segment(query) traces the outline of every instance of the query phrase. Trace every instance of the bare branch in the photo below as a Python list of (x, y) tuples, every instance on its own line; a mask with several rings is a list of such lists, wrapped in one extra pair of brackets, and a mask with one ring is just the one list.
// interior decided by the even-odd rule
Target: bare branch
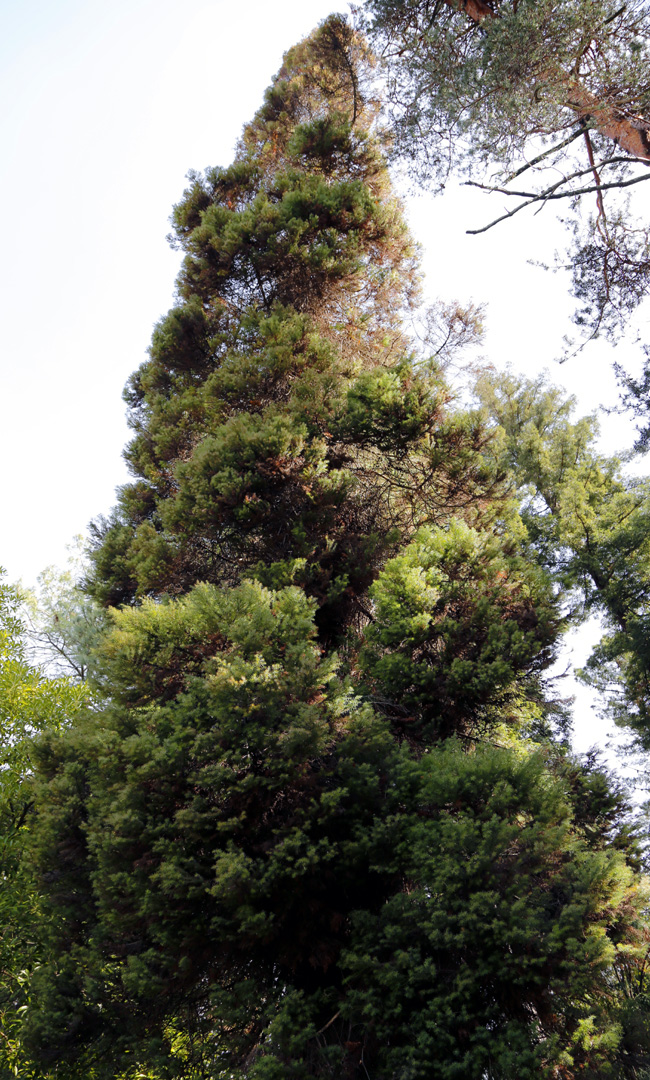
[(599, 171), (595, 161), (592, 142), (588, 130), (585, 128), (584, 135), (588, 157), (595, 183), (598, 189), (597, 194), (597, 202), (599, 217), (606, 230), (606, 218), (602, 193), (602, 185)]
[[(516, 178), (529, 169), (534, 167), (546, 158), (563, 149), (579, 138), (583, 134), (585, 127), (585, 123), (581, 122), (578, 130), (574, 132), (565, 140), (543, 152), (510, 175), (507, 180), (507, 183)], [(625, 162), (629, 161), (626, 157)]]
[(518, 195), (526, 200), (511, 211), (505, 213), (485, 226), (478, 229), (465, 230), (470, 235), (477, 235), (487, 231), (497, 224), (513, 216), (522, 209), (535, 203), (573, 197), (577, 195), (596, 193), (606, 190), (627, 187), (650, 179), (650, 174), (624, 181), (620, 181), (574, 189), (563, 192), (555, 192), (551, 194), (543, 193), (532, 193), (514, 192), (504, 189), (488, 187), (477, 182), (467, 181), (463, 186), (475, 186), (491, 192), (495, 192), (507, 195)]

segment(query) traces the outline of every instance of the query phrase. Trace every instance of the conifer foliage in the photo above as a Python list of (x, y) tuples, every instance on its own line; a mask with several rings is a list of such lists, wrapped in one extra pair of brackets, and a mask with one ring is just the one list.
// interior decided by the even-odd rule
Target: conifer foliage
[(500, 460), (511, 469), (522, 497), (521, 510), (527, 533), (539, 562), (547, 567), (573, 597), (573, 618), (578, 621), (598, 611), (606, 632), (580, 675), (601, 690), (609, 713), (617, 724), (633, 730), (636, 744), (646, 750), (650, 743), (650, 671), (648, 613), (650, 566), (649, 514), (650, 510), (650, 484), (647, 477), (626, 478), (619, 460), (598, 454), (595, 443), (598, 430), (594, 417), (571, 422), (574, 399), (565, 399), (541, 377), (533, 382), (512, 376), (484, 373), (477, 384), (477, 393), (501, 431)]
[(469, 504), (483, 480), (475, 452), (483, 436), (477, 424), (445, 418), (447, 392), (439, 378), (413, 367), (400, 318), (417, 293), (415, 253), (375, 141), (369, 135), (374, 108), (363, 92), (363, 68), (369, 64), (362, 44), (340, 20), (332, 20), (312, 40), (292, 50), (255, 120), (245, 130), (233, 165), (195, 177), (173, 217), (176, 241), (186, 253), (178, 284), (178, 304), (155, 329), (150, 360), (132, 377), (127, 392), (135, 435), (126, 456), (138, 480), (122, 492), (121, 506), (96, 553), (95, 595), (111, 603), (186, 591), (197, 580), (234, 583), (252, 572), (268, 585), (297, 581), (318, 598), (325, 632), (335, 636), (354, 612), (355, 600), (371, 582), (378, 565), (421, 520), (444, 519), (451, 506)]
[[(481, 233), (529, 208), (549, 204), (571, 208), (569, 258), (557, 264), (572, 270), (572, 292), (576, 302), (574, 321), (589, 337), (624, 333), (632, 313), (647, 295), (650, 280), (649, 235), (643, 211), (634, 216), (626, 198), (648, 179), (647, 165), (650, 160), (650, 128), (648, 72), (649, 13), (648, 0), (532, 0), (368, 0), (364, 7), (375, 44), (385, 62), (390, 110), (395, 132), (394, 151), (418, 180), (444, 188), (453, 171), (468, 184), (500, 195), (498, 216), (469, 231)], [(628, 390), (637, 398), (634, 379), (628, 380)], [(582, 201), (585, 213), (574, 213)]]
[(551, 656), (561, 621), (550, 579), (526, 551), (480, 416), (455, 410), (436, 364), (415, 353), (402, 322), (417, 293), (415, 256), (376, 141), (366, 46), (342, 18), (333, 17), (287, 55), (261, 110), (245, 130), (233, 166), (195, 177), (174, 215), (176, 238), (186, 252), (175, 307), (155, 330), (150, 359), (132, 378), (127, 392), (135, 435), (127, 453), (135, 476), (98, 538), (90, 587), (103, 604), (121, 605), (100, 648), (102, 705), (38, 745), (31, 855), (47, 905), (45, 959), (34, 979), (21, 1037), (43, 1076), (287, 1080), (313, 1077), (452, 1080), (627, 1075), (622, 1034), (644, 1062), (643, 995), (616, 990), (624, 964), (628, 987), (642, 988), (645, 943), (638, 916), (645, 901), (633, 835), (611, 824), (624, 810), (620, 794), (590, 779), (552, 746), (534, 747), (530, 736), (540, 729), (540, 675)]

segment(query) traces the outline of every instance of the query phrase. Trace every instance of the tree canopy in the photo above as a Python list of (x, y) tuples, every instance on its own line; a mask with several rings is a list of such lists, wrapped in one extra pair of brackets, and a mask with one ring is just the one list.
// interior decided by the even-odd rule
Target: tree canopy
[(323, 634), (336, 637), (359, 612), (359, 603), (382, 561), (423, 521), (443, 521), (456, 510), (480, 517), (482, 501), (499, 479), (488, 475), (480, 451), (484, 436), (478, 417), (451, 413), (448, 391), (434, 364), (412, 363), (412, 345), (400, 321), (417, 296), (416, 255), (377, 145), (370, 132), (376, 110), (365, 86), (370, 62), (363, 44), (343, 22), (332, 20), (308, 43), (291, 50), (256, 119), (245, 128), (233, 166), (196, 176), (173, 214), (176, 241), (186, 253), (178, 284), (178, 303), (155, 329), (150, 358), (130, 381), (126, 394), (135, 435), (125, 455), (137, 480), (124, 488), (114, 519), (99, 525), (92, 593), (103, 602), (120, 603), (145, 596), (179, 595), (198, 580), (234, 583), (251, 573), (268, 586), (296, 581), (317, 597)]
[(574, 400), (564, 397), (542, 377), (532, 381), (510, 375), (483, 374), (476, 391), (498, 425), (503, 438), (499, 451), (501, 462), (512, 470), (522, 498), (522, 517), (530, 543), (541, 564), (567, 589), (576, 617), (583, 619), (596, 612), (601, 618), (605, 633), (581, 675), (602, 692), (610, 714), (618, 724), (633, 730), (636, 744), (648, 749), (650, 715), (648, 632), (648, 599), (650, 592), (650, 531), (648, 527), (650, 496), (648, 478), (626, 478), (619, 459), (598, 454), (595, 443), (598, 427), (593, 417), (571, 422)]
[(575, 321), (589, 335), (620, 333), (637, 305), (647, 296), (650, 267), (647, 230), (642, 213), (634, 217), (625, 197), (650, 176), (650, 84), (648, 80), (649, 9), (645, 0), (621, 4), (612, 0), (370, 0), (365, 6), (371, 34), (386, 66), (395, 155), (421, 183), (443, 186), (453, 172), (468, 183), (505, 196), (509, 202), (502, 214), (482, 228), (487, 228), (527, 208), (556, 203), (570, 209), (571, 247), (565, 265), (571, 269), (576, 307)]

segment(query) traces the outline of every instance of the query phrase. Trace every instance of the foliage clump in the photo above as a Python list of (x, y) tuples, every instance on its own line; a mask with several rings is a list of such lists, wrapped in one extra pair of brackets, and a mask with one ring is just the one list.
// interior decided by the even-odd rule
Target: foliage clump
[(511, 375), (484, 374), (477, 385), (478, 396), (499, 428), (501, 443), (495, 440), (500, 466), (511, 469), (521, 500), (521, 516), (535, 558), (565, 590), (575, 621), (598, 613), (606, 630), (580, 675), (602, 692), (607, 711), (617, 723), (633, 732), (636, 744), (647, 750), (650, 738), (650, 642), (648, 598), (650, 591), (650, 486), (647, 478), (625, 477), (619, 458), (602, 456), (596, 449), (597, 426), (593, 417), (572, 421), (573, 402), (541, 378), (531, 381)]
[(66, 727), (88, 702), (87, 687), (76, 685), (66, 677), (48, 678), (30, 661), (25, 639), (24, 599), (19, 590), (3, 581), (4, 572), (0, 570), (0, 925), (0, 1029), (3, 1035), (0, 1050), (0, 1077), (20, 1075), (30, 1079), (38, 1074), (24, 1056), (21, 1043), (21, 1023), (30, 999), (30, 981), (32, 973), (42, 959), (39, 928), (44, 915), (40, 888), (36, 887), (26, 861), (25, 848), (34, 801), (31, 781), (34, 763), (34, 741), (42, 731), (54, 734)]

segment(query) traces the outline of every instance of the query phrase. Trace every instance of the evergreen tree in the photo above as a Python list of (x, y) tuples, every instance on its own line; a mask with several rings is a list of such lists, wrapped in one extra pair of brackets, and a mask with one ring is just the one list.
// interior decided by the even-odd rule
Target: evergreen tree
[(382, 562), (423, 521), (444, 521), (456, 509), (477, 516), (491, 482), (477, 453), (485, 436), (476, 418), (450, 416), (445, 384), (426, 364), (414, 366), (400, 319), (417, 294), (415, 250), (390, 187), (386, 166), (369, 131), (375, 110), (363, 87), (368, 60), (363, 45), (342, 22), (328, 22), (314, 40), (291, 51), (258, 116), (245, 130), (233, 165), (195, 177), (173, 216), (176, 240), (186, 253), (178, 284), (179, 303), (155, 329), (149, 361), (132, 377), (126, 394), (136, 435), (125, 455), (138, 480), (124, 489), (115, 518), (103, 528), (95, 556), (94, 595), (108, 603), (184, 592), (198, 580), (233, 583), (252, 573), (269, 586), (296, 580), (319, 600), (319, 621), (325, 639), (335, 637), (360, 610), (360, 601)]
[(595, 444), (598, 429), (593, 416), (572, 422), (574, 399), (567, 398), (541, 378), (531, 381), (513, 376), (484, 373), (477, 385), (478, 396), (498, 425), (503, 441), (497, 442), (500, 467), (511, 469), (522, 501), (522, 520), (535, 557), (567, 591), (572, 601), (574, 619), (583, 619), (595, 613), (603, 619), (605, 633), (581, 675), (605, 695), (606, 705), (614, 721), (634, 731), (636, 743), (646, 750), (650, 744), (650, 613), (647, 605), (650, 592), (650, 487), (648, 478), (626, 476), (619, 459), (598, 454)]
[[(442, 1076), (526, 1078), (616, 1067), (624, 1003), (613, 982), (622, 965), (641, 969), (647, 945), (638, 923), (646, 895), (633, 869), (638, 859), (634, 839), (620, 829), (622, 804), (578, 770), (570, 782), (561, 761), (527, 749), (485, 746), (468, 754), (453, 740), (441, 746), (431, 740), (424, 755), (395, 740), (384, 719), (356, 699), (315, 643), (314, 604), (294, 585), (275, 593), (247, 583), (230, 590), (200, 585), (181, 601), (120, 612), (108, 647), (115, 701), (100, 719), (92, 715), (63, 738), (48, 738), (39, 745), (40, 817), (34, 844), (48, 895), (49, 960), (35, 974), (23, 1037), (45, 1072), (63, 1062), (69, 1075), (108, 1077), (144, 1069), (189, 1076), (363, 1076), (363, 1066), (385, 1077), (418, 1076), (427, 1066)], [(645, 1055), (644, 1010), (635, 1010), (634, 1052)], [(580, 818), (572, 825), (572, 784), (579, 802)]]
[(575, 322), (590, 334), (623, 332), (632, 311), (648, 293), (650, 238), (642, 213), (634, 218), (625, 197), (646, 180), (650, 149), (648, 50), (650, 31), (647, 0), (619, 4), (611, 0), (369, 0), (365, 6), (375, 43), (385, 62), (395, 153), (421, 182), (444, 187), (452, 169), (468, 183), (507, 197), (508, 207), (497, 219), (474, 232), (481, 232), (529, 207), (538, 208), (545, 203), (590, 209), (570, 216), (570, 258), (561, 262), (571, 267), (576, 308)]
[(645, 950), (639, 854), (620, 796), (597, 770), (582, 769), (550, 745), (534, 745), (543, 726), (540, 680), (562, 622), (551, 580), (526, 550), (491, 435), (478, 413), (454, 411), (438, 366), (415, 353), (402, 324), (416, 291), (415, 259), (372, 128), (370, 58), (360, 37), (334, 16), (288, 54), (261, 110), (245, 130), (233, 165), (195, 178), (173, 218), (185, 254), (177, 306), (156, 329), (150, 357), (127, 389), (136, 435), (127, 452), (136, 478), (98, 538), (90, 586), (102, 603), (122, 605), (101, 645), (102, 677), (110, 698), (63, 734), (39, 740), (32, 860), (48, 897), (44, 962), (34, 977), (22, 1035), (41, 1073), (66, 1077), (309, 1078), (534, 1078), (632, 1074), (621, 1049), (648, 1063), (644, 1009), (625, 1009), (617, 972), (639, 982)]

